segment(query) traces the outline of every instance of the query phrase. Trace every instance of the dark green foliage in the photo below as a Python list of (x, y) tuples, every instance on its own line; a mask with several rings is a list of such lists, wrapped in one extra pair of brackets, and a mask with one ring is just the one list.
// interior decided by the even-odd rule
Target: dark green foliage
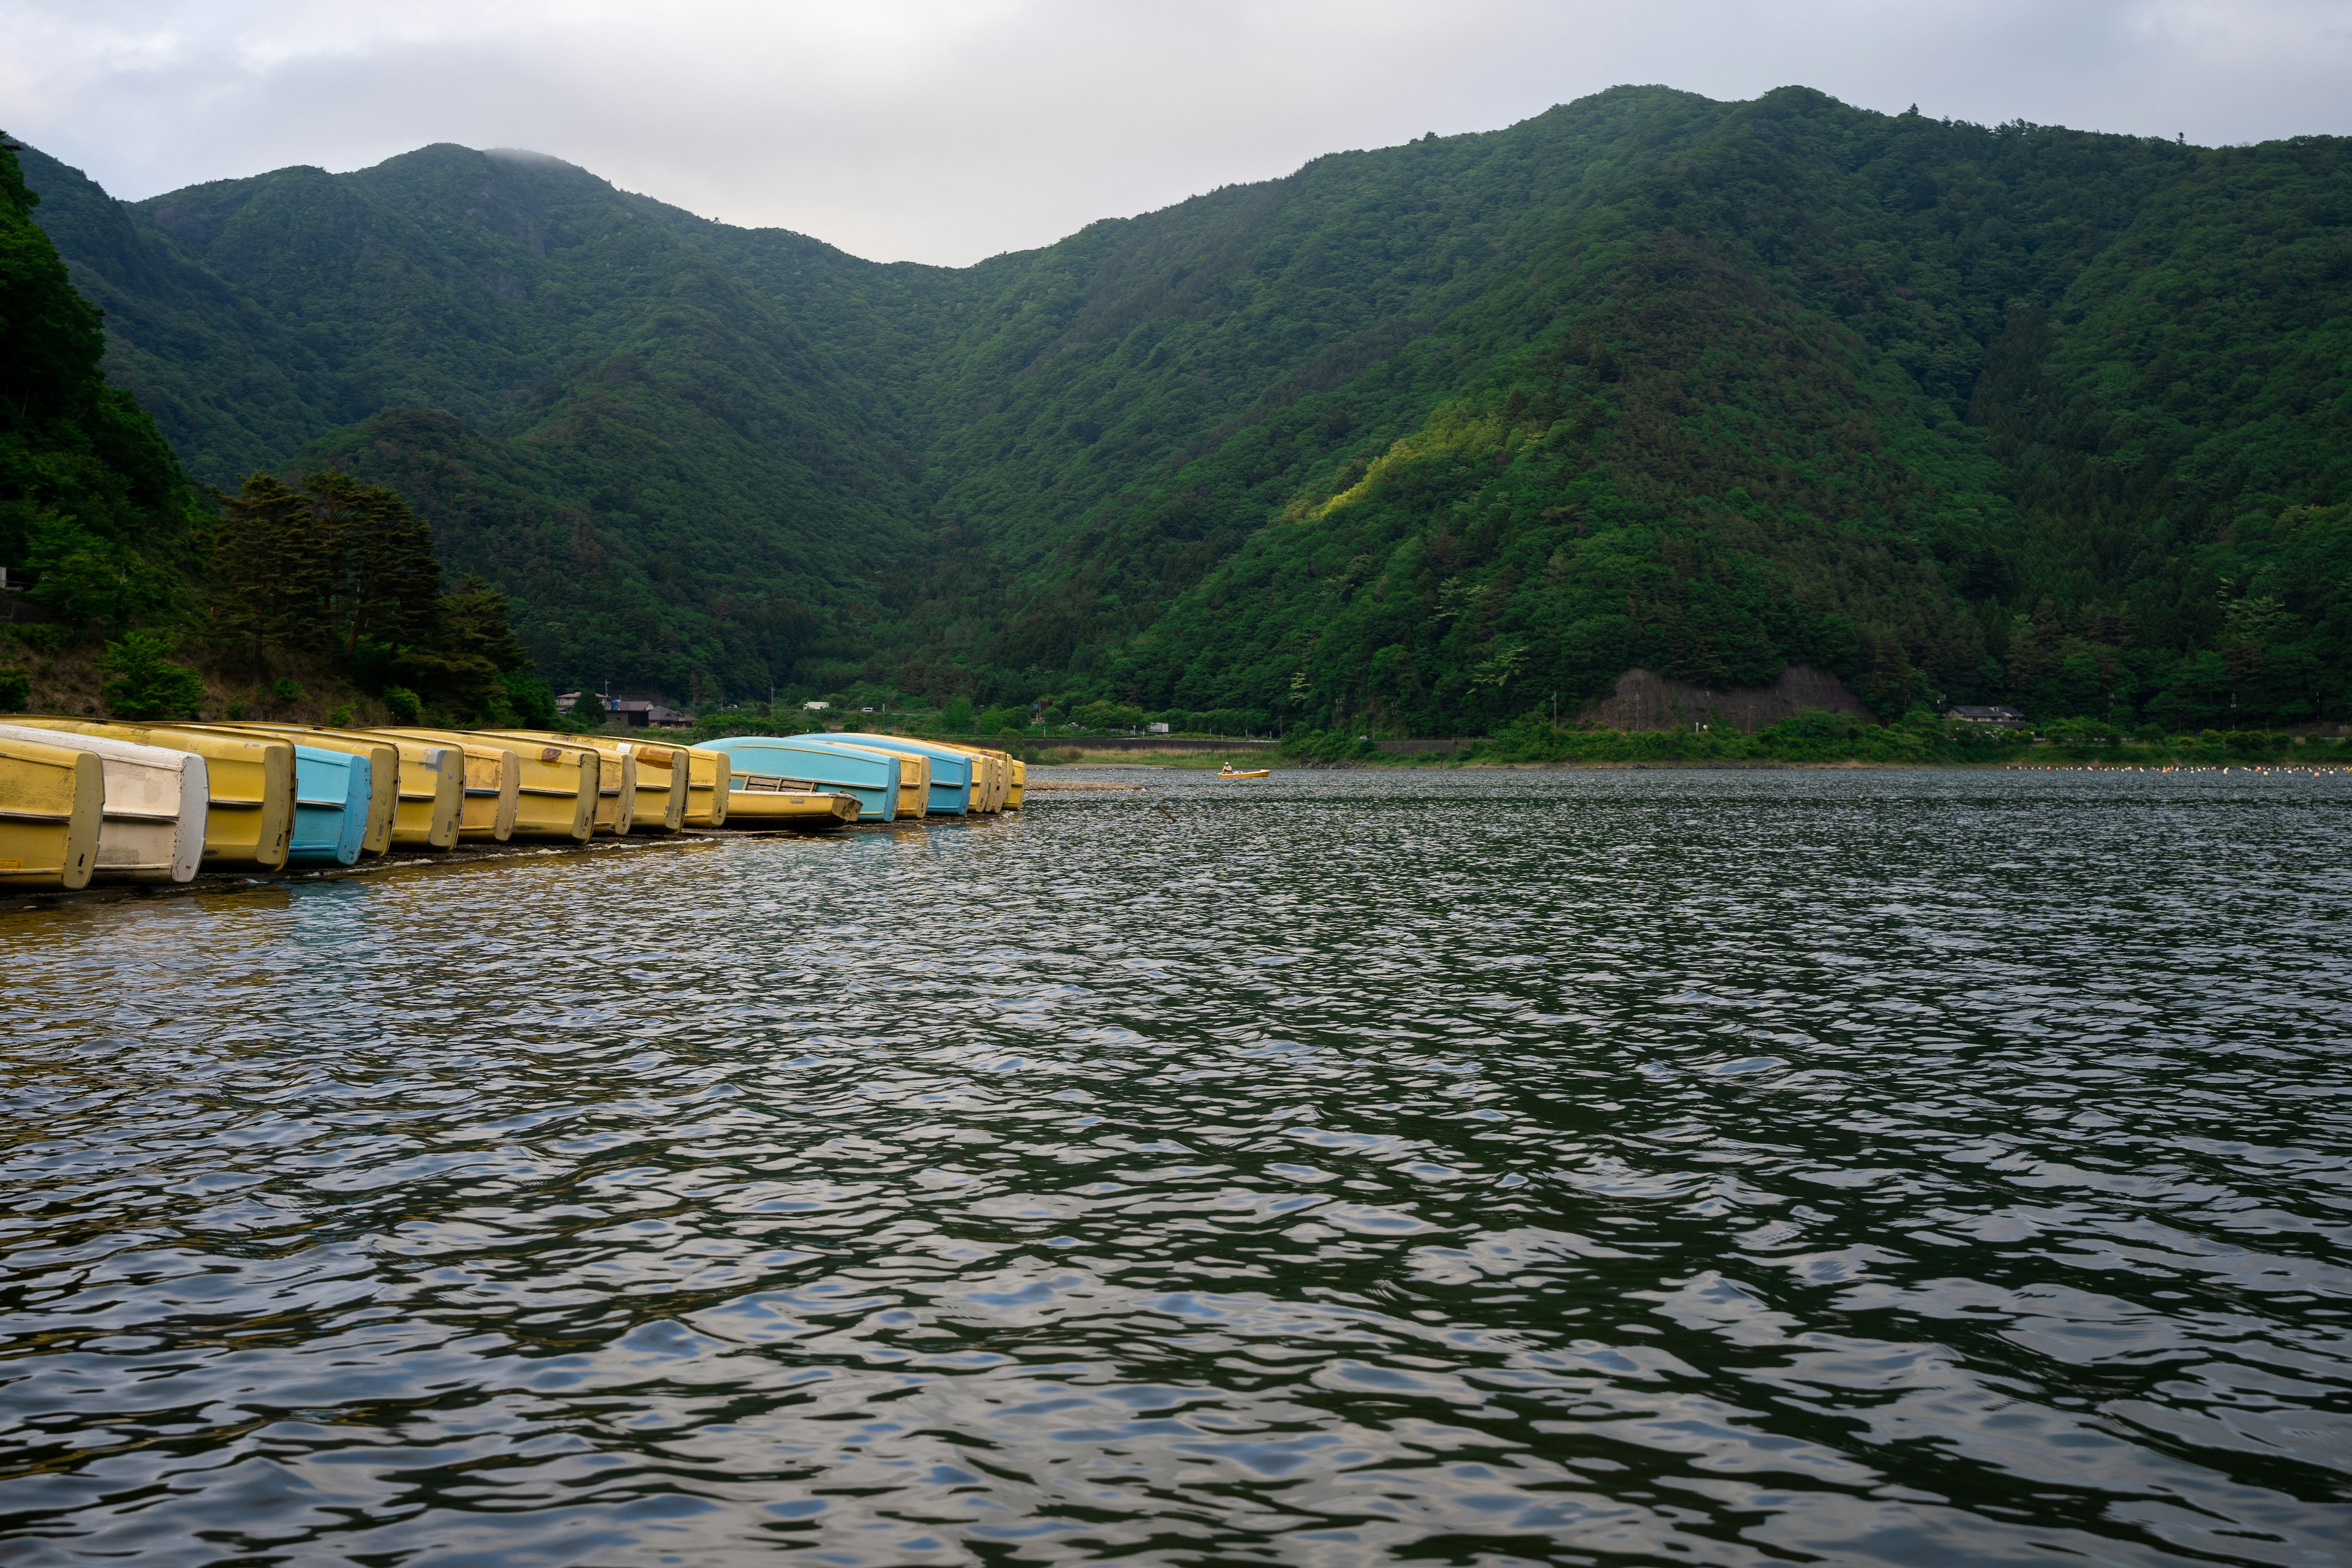
[(110, 715), (130, 721), (199, 718), (205, 692), (195, 671), (170, 660), (171, 642), (155, 633), (133, 630), (108, 646), (105, 667), (110, 676), (102, 689)]
[(523, 668), (509, 668), (500, 672), (499, 680), (503, 700), (519, 725), (531, 729), (551, 730), (566, 727), (556, 710), (554, 694), (541, 679)]
[(299, 490), (268, 472), (248, 475), (237, 495), (217, 494), (220, 517), (211, 532), (206, 579), (211, 626), (216, 637), (249, 653), (258, 672), (274, 648), (321, 656), (373, 687), (402, 688), (460, 721), (504, 721), (520, 710), (552, 718), (552, 696), (528, 672), (532, 661), (509, 624), (509, 600), (471, 574), (445, 595), (426, 526), (395, 492), (331, 468), (310, 476)]
[(23, 712), (30, 703), (30, 673), (19, 667), (0, 667), (0, 712)]
[(298, 168), (121, 205), (42, 159), (46, 221), (119, 324), (113, 363), (208, 477), (299, 460), (408, 496), (453, 563), (515, 595), (520, 637), (560, 684), (646, 683), (684, 697), (878, 684), (969, 700), (990, 732), (1043, 692), (1073, 713), (1240, 714), (1294, 731), (1500, 732), (1557, 701), (1570, 715), (1633, 664), (1708, 687), (1763, 683), (1798, 661), (1831, 668), (1885, 715), (1958, 700), (2185, 729), (2352, 717), (2352, 165), (2337, 139), (2216, 150), (2020, 124), (1990, 128), (1864, 112), (1798, 88), (1728, 105), (1658, 89), (1615, 89), (1497, 132), (1349, 154), (962, 270), (867, 264), (800, 237), (710, 225), (551, 162), (436, 146), (351, 176)]
[(2342, 766), (2352, 762), (2352, 739), (2305, 738), (2272, 731), (2210, 731), (2175, 736), (2149, 726), (2136, 734), (2096, 721), (2067, 719), (2031, 732), (1978, 729), (1916, 710), (1887, 725), (1864, 723), (1850, 715), (1807, 710), (1749, 735), (1731, 731), (1619, 731), (1520, 721), (1449, 757), (1384, 752), (1373, 741), (1345, 731), (1300, 731), (1284, 739), (1281, 755), (1309, 765), (1452, 766), (1458, 763), (1688, 766), (1855, 763), (1895, 765), (1962, 764), (2009, 767), (2147, 767), (2252, 764)]
[(64, 264), (32, 216), (38, 198), (24, 181), (16, 147), (0, 137), (0, 563), (33, 576), (32, 597), (72, 620), (95, 623), (112, 632), (164, 611), (176, 596), (175, 565), (191, 514), (191, 491), (151, 420), (129, 393), (107, 385), (100, 363), (106, 342), (99, 313), (75, 290)]

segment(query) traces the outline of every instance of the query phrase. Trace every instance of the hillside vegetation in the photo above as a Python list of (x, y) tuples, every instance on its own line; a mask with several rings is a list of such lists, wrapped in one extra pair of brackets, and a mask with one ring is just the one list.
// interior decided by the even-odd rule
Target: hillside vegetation
[(2251, 727), (2352, 716), (2352, 145), (2331, 138), (2213, 150), (2021, 124), (1989, 128), (1858, 110), (1800, 88), (1730, 104), (1661, 89), (1615, 89), (1500, 132), (1322, 157), (1284, 180), (1230, 189), (964, 269), (867, 263), (803, 237), (710, 224), (547, 158), (436, 146), (347, 176), (297, 168), (121, 205), (60, 164), (26, 153), (44, 223), (110, 327), (109, 364), (203, 481), (335, 468), (394, 489), (429, 521), (443, 561), (512, 595), (523, 642), (559, 685), (611, 680), (698, 700), (866, 688), (1020, 706), (1255, 712), (1288, 729), (1486, 733), (1556, 703), (1570, 713), (1635, 664), (1706, 686), (1764, 684), (1791, 662), (1832, 669), (1882, 714), (1962, 700), (2162, 728)]
[(332, 469), (314, 472), (299, 490), (257, 472), (235, 494), (200, 498), (146, 411), (101, 373), (106, 340), (99, 312), (76, 290), (48, 237), (31, 219), (39, 199), (23, 179), (15, 150), (0, 142), (0, 557), (15, 579), (0, 615), (0, 713), (35, 708), (128, 718), (354, 716), (362, 704), (412, 721), (428, 711), (463, 722), (555, 715), (509, 626), (505, 597), (474, 578), (446, 591), (427, 529), (398, 494)]

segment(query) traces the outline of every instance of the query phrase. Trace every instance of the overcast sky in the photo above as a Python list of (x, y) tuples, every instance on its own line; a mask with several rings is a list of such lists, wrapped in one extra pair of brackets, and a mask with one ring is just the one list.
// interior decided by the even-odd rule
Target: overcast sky
[(1222, 184), (1280, 176), (1321, 153), (1503, 126), (1614, 83), (1663, 83), (1727, 100), (1801, 82), (1863, 106), (1991, 122), (2016, 119), (2223, 143), (2309, 132), (2352, 133), (2352, 0), (1170, 0), (1162, 5), (1102, 0), (0, 0), (0, 125), (130, 198), (299, 163), (348, 171), (431, 142), (530, 148), (582, 164), (616, 184), (730, 223), (793, 227), (869, 258), (957, 263), (1048, 242), (1097, 218), (1150, 210)]

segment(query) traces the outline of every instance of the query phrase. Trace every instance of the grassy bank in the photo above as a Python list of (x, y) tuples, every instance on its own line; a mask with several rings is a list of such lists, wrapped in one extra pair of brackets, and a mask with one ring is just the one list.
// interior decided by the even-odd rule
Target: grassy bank
[(1808, 711), (1750, 735), (1718, 731), (1630, 731), (1520, 723), (1450, 755), (1400, 755), (1381, 751), (1372, 742), (1346, 734), (1304, 734), (1285, 742), (1280, 757), (1288, 764), (1410, 766), (1515, 765), (1833, 765), (1837, 764), (2152, 766), (2249, 764), (2352, 765), (2352, 737), (2296, 736), (2279, 731), (2237, 731), (2169, 734), (2067, 721), (2036, 732), (1984, 729), (1919, 712), (1892, 725), (1870, 725), (1842, 715)]

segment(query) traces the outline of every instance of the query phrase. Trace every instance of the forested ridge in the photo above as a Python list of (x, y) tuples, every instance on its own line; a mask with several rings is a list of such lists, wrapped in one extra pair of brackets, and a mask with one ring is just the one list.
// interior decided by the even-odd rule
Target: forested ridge
[(1498, 132), (1349, 153), (963, 269), (865, 262), (803, 237), (710, 224), (547, 158), (436, 146), (350, 175), (298, 168), (121, 205), (52, 160), (24, 154), (43, 224), (109, 327), (108, 363), (202, 482), (336, 470), (394, 490), (430, 521), (442, 561), (514, 597), (517, 632), (557, 683), (614, 680), (690, 698), (866, 689), (1251, 716), (1282, 727), (1479, 732), (1598, 695), (1632, 665), (1711, 687), (1766, 683), (1792, 662), (1831, 668), (1883, 714), (1966, 700), (2176, 729), (2352, 718), (2352, 144), (2327, 137), (2216, 150), (2024, 124), (1985, 127), (1859, 110), (1799, 88), (1740, 104), (1628, 87)]
[[(232, 718), (295, 712), (312, 700), (295, 671), (323, 678), (412, 722), (428, 711), (460, 722), (553, 717), (552, 702), (509, 626), (505, 596), (471, 577), (446, 592), (427, 526), (397, 493), (329, 467), (292, 488), (262, 470), (247, 476), (236, 495), (193, 487), (148, 412), (101, 373), (105, 338), (100, 312), (75, 289), (49, 238), (31, 220), (39, 198), (22, 177), (16, 149), (0, 140), (0, 563), (12, 566), (0, 653), (0, 712), (27, 709), (36, 698), (32, 675), (16, 658), (47, 654), (74, 675), (110, 677), (79, 708), (128, 719), (194, 718), (215, 707)], [(212, 701), (198, 665), (226, 670), (253, 698)]]

